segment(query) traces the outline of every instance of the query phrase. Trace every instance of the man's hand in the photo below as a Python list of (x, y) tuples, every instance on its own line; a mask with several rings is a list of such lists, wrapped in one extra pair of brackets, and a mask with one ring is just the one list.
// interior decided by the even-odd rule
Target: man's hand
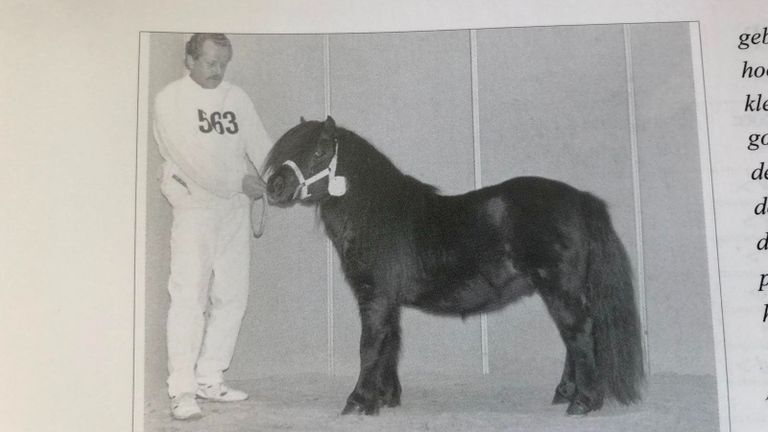
[(243, 177), (242, 184), (242, 189), (245, 194), (250, 198), (254, 200), (258, 199), (262, 197), (266, 190), (266, 184), (260, 177), (255, 175), (248, 174)]

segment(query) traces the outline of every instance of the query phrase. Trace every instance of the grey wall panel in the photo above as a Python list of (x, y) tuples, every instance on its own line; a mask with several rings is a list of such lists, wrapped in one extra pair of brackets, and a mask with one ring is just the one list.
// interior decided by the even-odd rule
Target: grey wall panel
[(327, 366), (326, 261), (325, 236), (314, 220), (314, 210), (303, 207), (295, 207), (287, 209), (270, 209), (264, 237), (253, 241), (252, 274), (249, 308), (243, 323), (232, 366), (228, 376), (235, 379), (244, 379), (267, 375), (275, 375), (306, 372), (327, 372)]
[(319, 118), (325, 114), (324, 69), (323, 51), (324, 47), (323, 36), (315, 35), (231, 35), (234, 55), (227, 72), (227, 79), (243, 88), (252, 99), (265, 125), (273, 140), (277, 140), (287, 129), (299, 123), (300, 115), (309, 118)]
[(168, 305), (167, 283), (169, 272), (171, 207), (160, 191), (158, 178), (161, 170), (162, 159), (152, 133), (151, 124), (154, 96), (168, 83), (180, 77), (184, 70), (183, 59), (184, 39), (182, 34), (152, 34), (149, 40), (149, 112), (143, 114), (148, 116), (148, 128), (146, 212), (147, 210), (145, 272), (145, 353), (145, 392), (148, 397), (166, 394), (165, 383), (167, 376), (167, 357), (165, 327)]
[[(332, 113), (339, 124), (354, 130), (370, 141), (393, 160), (402, 171), (437, 186), (445, 193), (465, 192), (473, 187), (471, 86), (468, 31), (389, 34), (335, 35), (330, 38)], [(481, 371), (479, 322), (475, 319), (465, 321), (431, 316), (408, 310), (403, 314), (404, 353), (401, 364), (404, 373), (417, 370), (470, 373)], [(358, 355), (359, 319), (347, 285), (337, 278), (335, 287), (338, 303), (336, 322), (337, 374), (347, 374), (350, 366), (357, 373)]]
[(651, 363), (654, 371), (663, 372), (714, 374), (714, 356), (701, 182), (700, 164), (688, 23), (631, 25), (631, 35), (641, 187), (646, 290), (648, 309), (648, 326)]
[[(635, 252), (633, 188), (630, 149), (625, 60), (621, 25), (490, 30), (477, 31), (478, 48), (480, 135), (483, 184), (490, 185), (518, 175), (535, 175), (557, 179), (594, 193), (607, 201), (617, 230), (634, 261)], [(490, 371), (510, 369), (542, 373), (556, 385), (562, 365), (564, 348), (555, 328), (539, 298), (534, 297), (489, 317)]]
[[(314, 210), (304, 206), (296, 206), (289, 209), (270, 207), (264, 237), (252, 241), (251, 287), (249, 306), (228, 378), (251, 378), (255, 376), (304, 372), (325, 372), (327, 363), (326, 250), (324, 233), (318, 225)], [(325, 111), (323, 36), (232, 35), (234, 55), (227, 72), (228, 79), (240, 86), (249, 94), (273, 140), (277, 139), (289, 128), (298, 123), (301, 115), (310, 117), (322, 115)]]

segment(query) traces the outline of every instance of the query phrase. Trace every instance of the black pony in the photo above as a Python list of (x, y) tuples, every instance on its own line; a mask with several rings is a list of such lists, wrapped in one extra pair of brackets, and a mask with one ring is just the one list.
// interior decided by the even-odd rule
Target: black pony
[(330, 115), (325, 121), (303, 121), (282, 136), (271, 151), (265, 168), (271, 172), (266, 193), (271, 203), (281, 205), (302, 201), (316, 204), (327, 233), (337, 250), (346, 278), (356, 296), (362, 325), (359, 378), (342, 413), (376, 414), (381, 406), (399, 406), (401, 390), (397, 369), (401, 341), (400, 306), (411, 306), (430, 313), (461, 316), (497, 310), (536, 291), (543, 299), (567, 348), (563, 373), (552, 403), (568, 403), (567, 414), (581, 415), (600, 408), (606, 395), (624, 404), (639, 401), (643, 370), (638, 314), (634, 300), (631, 270), (625, 250), (613, 228), (605, 205), (600, 199), (560, 182), (536, 177), (521, 177), (456, 196), (439, 196), (435, 188), (400, 172), (390, 160), (357, 134), (336, 126)]

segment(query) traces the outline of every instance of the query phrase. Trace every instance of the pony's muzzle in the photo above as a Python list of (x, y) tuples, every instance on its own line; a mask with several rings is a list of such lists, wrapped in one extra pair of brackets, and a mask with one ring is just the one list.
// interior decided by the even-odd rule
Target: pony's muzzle
[(296, 186), (294, 183), (293, 187), (289, 187), (290, 182), (283, 174), (279, 172), (271, 175), (267, 183), (267, 197), (270, 203), (276, 203), (278, 204), (290, 201), (293, 197)]

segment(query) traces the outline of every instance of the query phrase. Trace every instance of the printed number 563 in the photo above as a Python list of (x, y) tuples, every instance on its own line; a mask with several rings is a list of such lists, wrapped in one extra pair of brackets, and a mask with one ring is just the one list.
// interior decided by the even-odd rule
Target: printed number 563
[[(213, 131), (219, 134), (229, 133), (230, 134), (235, 134), (239, 131), (239, 127), (237, 123), (235, 113), (228, 111), (223, 113), (223, 114), (217, 111), (213, 112), (208, 116), (203, 110), (198, 109), (199, 126), (199, 130), (204, 133), (209, 133)], [(222, 120), (227, 123), (222, 123)]]

